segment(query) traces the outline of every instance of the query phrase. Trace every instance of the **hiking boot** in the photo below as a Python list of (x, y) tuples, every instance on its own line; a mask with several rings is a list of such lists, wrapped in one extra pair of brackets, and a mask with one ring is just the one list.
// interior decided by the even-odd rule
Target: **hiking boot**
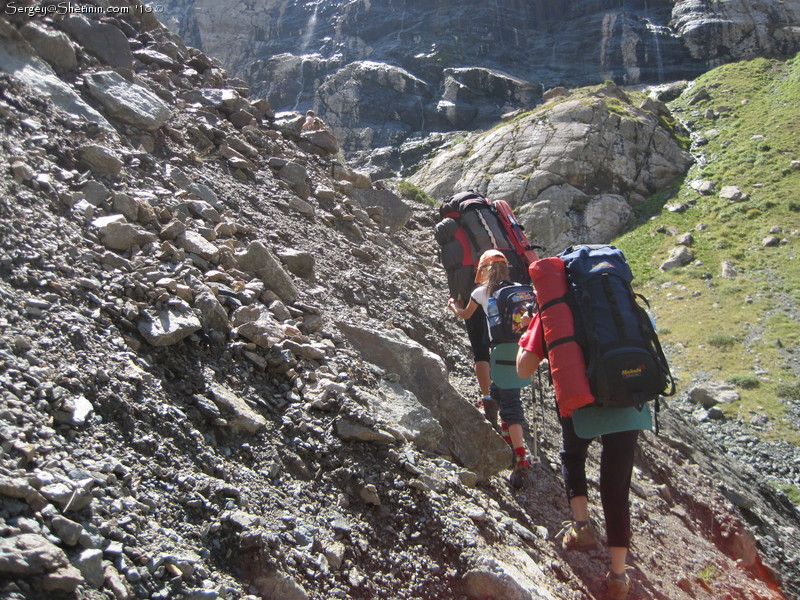
[(486, 420), (490, 422), (496, 430), (498, 427), (498, 404), (496, 400), (488, 395), (480, 399), (477, 406), (483, 410)]
[(610, 570), (606, 577), (607, 594), (610, 599), (615, 600), (624, 600), (628, 595), (630, 588), (630, 580), (627, 574), (623, 573), (621, 578), (614, 576)]
[(523, 487), (526, 480), (531, 470), (529, 461), (524, 459), (517, 462), (509, 478), (510, 485), (515, 489), (519, 489)]
[(596, 536), (591, 523), (578, 527), (574, 521), (568, 521), (564, 523), (562, 546), (565, 550), (570, 550), (587, 551), (595, 548), (597, 544)]

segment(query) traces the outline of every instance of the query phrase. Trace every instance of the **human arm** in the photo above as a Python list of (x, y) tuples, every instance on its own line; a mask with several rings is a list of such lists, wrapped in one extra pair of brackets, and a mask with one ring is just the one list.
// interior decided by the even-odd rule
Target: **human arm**
[(517, 373), (522, 378), (530, 377), (536, 370), (539, 364), (543, 359), (544, 348), (543, 329), (539, 315), (535, 315), (527, 330), (520, 339), (516, 362)]
[(478, 306), (474, 299), (470, 298), (470, 300), (466, 307), (463, 307), (462, 303), (451, 297), (448, 300), (448, 307), (457, 317), (464, 319), (470, 318), (474, 313)]

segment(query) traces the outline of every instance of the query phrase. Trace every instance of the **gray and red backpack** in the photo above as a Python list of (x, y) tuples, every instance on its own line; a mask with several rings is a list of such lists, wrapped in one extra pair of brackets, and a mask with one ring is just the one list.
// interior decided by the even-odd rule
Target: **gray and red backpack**
[(528, 265), (539, 257), (528, 240), (522, 227), (517, 221), (509, 204), (503, 200), (493, 201), (472, 189), (454, 195), (439, 207), (439, 219), (434, 229), (435, 238), (439, 245), (442, 264), (447, 274), (449, 292), (452, 297), (466, 304), (475, 285), (475, 270), (482, 252), (493, 248), (501, 251), (508, 258), (510, 279), (518, 283), (529, 283)]

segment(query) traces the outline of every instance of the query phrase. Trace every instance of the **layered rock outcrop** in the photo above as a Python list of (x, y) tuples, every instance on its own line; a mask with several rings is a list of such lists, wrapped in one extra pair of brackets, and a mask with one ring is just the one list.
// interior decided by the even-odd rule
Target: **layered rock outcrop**
[(496, 199), (504, 199), (515, 207), (517, 216), (535, 243), (543, 247), (547, 254), (555, 253), (574, 243), (605, 243), (622, 233), (633, 220), (633, 208), (686, 171), (693, 159), (661, 120), (670, 113), (662, 102), (647, 97), (636, 104), (621, 88), (609, 83), (573, 96), (559, 96), (535, 111), (486, 132), (472, 135), (440, 153), (412, 176), (411, 180), (435, 198), (444, 199), (459, 190), (474, 189)]

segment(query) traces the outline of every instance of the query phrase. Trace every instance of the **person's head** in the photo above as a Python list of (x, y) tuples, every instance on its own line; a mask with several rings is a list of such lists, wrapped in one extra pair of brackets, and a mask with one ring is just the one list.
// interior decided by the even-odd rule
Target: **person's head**
[(501, 281), (509, 279), (509, 270), (507, 258), (501, 251), (494, 249), (490, 249), (482, 254), (479, 261), (476, 273), (475, 282), (487, 286), (491, 292)]
[(315, 116), (315, 112), (313, 110), (309, 110), (306, 112), (306, 116), (309, 117), (313, 117)]

